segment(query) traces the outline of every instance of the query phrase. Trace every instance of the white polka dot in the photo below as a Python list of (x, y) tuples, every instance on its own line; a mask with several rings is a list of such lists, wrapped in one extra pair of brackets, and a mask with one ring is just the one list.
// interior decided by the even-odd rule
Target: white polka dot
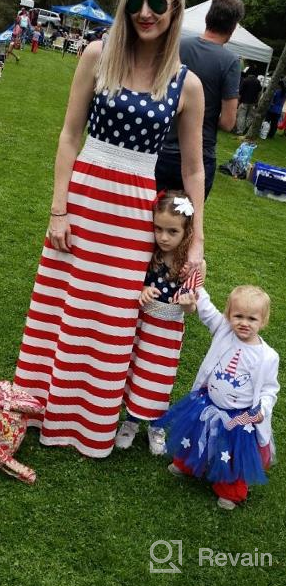
[(110, 100), (108, 103), (108, 104), (110, 107), (114, 107), (115, 105), (115, 101), (114, 100)]
[(97, 116), (96, 121), (98, 124), (99, 120), (99, 116)]
[(131, 126), (129, 124), (125, 124), (124, 127), (124, 128), (126, 131), (130, 130)]
[(158, 277), (158, 283), (162, 283), (163, 282), (163, 278), (162, 277)]
[(92, 130), (95, 131), (96, 126), (94, 123), (92, 126)]
[(128, 98), (127, 95), (124, 94), (120, 96), (120, 99), (123, 101), (127, 101)]
[(164, 293), (167, 293), (168, 292), (168, 288), (166, 287), (164, 287), (163, 290)]
[(162, 111), (166, 110), (165, 109), (165, 106), (162, 104), (159, 105), (159, 110)]
[(109, 137), (108, 139), (107, 137), (105, 140), (106, 143), (109, 143), (110, 141)]
[(124, 142), (120, 142), (119, 145), (119, 147), (124, 147)]
[(129, 137), (129, 140), (133, 142), (134, 141), (136, 140), (136, 136), (132, 135)]
[(142, 122), (142, 118), (139, 118), (139, 117), (135, 119), (136, 124), (141, 124)]
[(97, 97), (95, 101), (96, 101), (96, 104), (99, 104), (99, 97)]
[(153, 126), (154, 129), (158, 129), (160, 125), (158, 124), (160, 123), (155, 123)]
[(146, 153), (150, 153), (150, 149), (146, 149), (145, 153), (146, 151)]
[(103, 97), (104, 96), (108, 95), (108, 90), (105, 89), (102, 93)]
[(104, 127), (101, 127), (100, 132), (103, 133), (104, 133)]
[(120, 119), (122, 119), (124, 115), (123, 114), (122, 112), (118, 112), (117, 114), (117, 118)]
[(155, 140), (157, 140), (160, 136), (160, 134), (156, 134), (155, 136)]
[(155, 149), (159, 148), (158, 147), (158, 143), (155, 143), (154, 148)]
[(140, 105), (145, 106), (147, 105), (147, 101), (145, 100), (140, 100)]
[(142, 129), (141, 132), (142, 135), (146, 135), (147, 133), (147, 129)]
[(106, 112), (104, 108), (100, 108), (102, 109), (100, 111), (102, 115), (105, 115)]
[(113, 125), (113, 122), (110, 118), (108, 121), (108, 125), (111, 126)]
[(130, 92), (133, 94), (131, 95), (138, 95), (138, 92), (134, 91)]
[(144, 143), (145, 145), (149, 145), (150, 144), (150, 140), (148, 138)]
[(133, 150), (138, 151), (139, 150), (139, 146), (137, 145), (136, 144), (133, 148)]
[(172, 116), (174, 116), (176, 112), (175, 110), (172, 110), (172, 114), (171, 112)]
[(115, 137), (119, 137), (120, 134), (118, 130), (115, 130), (113, 133)]
[(169, 117), (165, 117), (164, 122), (167, 123), (169, 122)]
[(98, 133), (97, 135), (96, 133), (96, 137), (98, 140), (100, 135)]
[(169, 303), (172, 303), (173, 299), (172, 297), (169, 297), (168, 300)]
[(128, 111), (132, 113), (135, 112), (135, 107), (133, 105), (129, 105), (131, 106), (128, 106)]
[(176, 283), (175, 282), (171, 282), (170, 285), (173, 289), (174, 288), (176, 287)]
[(168, 104), (171, 105), (173, 104), (173, 99), (171, 98), (168, 99)]
[(172, 88), (176, 89), (178, 86), (176, 82), (172, 82), (171, 85)]
[(153, 112), (155, 111), (149, 110), (147, 114), (149, 118), (150, 116), (150, 118), (154, 117), (155, 113)]
[(93, 120), (94, 118), (94, 113), (92, 113), (90, 117), (90, 120)]

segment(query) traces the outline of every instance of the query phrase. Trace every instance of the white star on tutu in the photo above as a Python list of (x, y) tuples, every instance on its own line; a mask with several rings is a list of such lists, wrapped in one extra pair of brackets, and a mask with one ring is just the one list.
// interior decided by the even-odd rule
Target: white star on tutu
[(190, 440), (191, 439), (187, 438), (184, 437), (182, 441), (181, 442), (181, 443), (185, 449), (189, 447), (190, 447)]
[(221, 455), (221, 460), (225, 462), (225, 463), (229, 463), (228, 462), (231, 458), (229, 454), (228, 450), (224, 452), (222, 450)]
[(251, 433), (254, 429), (254, 425), (253, 427), (252, 423), (249, 423), (247, 424), (242, 428), (249, 433)]

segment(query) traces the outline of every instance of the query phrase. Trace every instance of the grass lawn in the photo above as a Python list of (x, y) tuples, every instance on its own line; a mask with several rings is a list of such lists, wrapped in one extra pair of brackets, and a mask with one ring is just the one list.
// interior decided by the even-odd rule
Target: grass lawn
[[(0, 586), (136, 586), (139, 582), (145, 586), (176, 584), (182, 586), (285, 585), (285, 392), (285, 344), (286, 340), (285, 293), (286, 204), (257, 197), (250, 183), (218, 174), (205, 213), (206, 255), (208, 269), (206, 285), (218, 307), (223, 309), (227, 294), (238, 284), (250, 282), (265, 287), (272, 299), (272, 317), (263, 337), (281, 354), (280, 381), (282, 390), (274, 414), (274, 428), (278, 453), (277, 464), (270, 472), (268, 486), (251, 488), (247, 503), (230, 513), (217, 508), (216, 501), (209, 485), (202, 481), (173, 478), (166, 470), (167, 461), (149, 456), (145, 429), (137, 438), (134, 447), (125, 453), (115, 450), (108, 460), (96, 461), (80, 456), (74, 449), (47, 448), (39, 445), (36, 432), (31, 429), (19, 453), (19, 460), (34, 467), (39, 479), (33, 488), (1, 474), (0, 483), (1, 513), (0, 536)], [(27, 47), (18, 66), (12, 61), (6, 63), (0, 85), (1, 116), (0, 121), (0, 186), (1, 220), (0, 228), (1, 304), (0, 377), (12, 379), (30, 295), (48, 219), (52, 187), (53, 164), (59, 132), (62, 124), (69, 86), (76, 63), (74, 56), (44, 51), (32, 55)], [(188, 318), (184, 346), (174, 394), (176, 400), (188, 390), (210, 342), (209, 334), (196, 317)], [(181, 540), (183, 557), (181, 573), (149, 573), (150, 547), (157, 540)], [(255, 564), (254, 554), (268, 553), (272, 554), (272, 566), (251, 566), (213, 565), (206, 561), (199, 565), (199, 548), (211, 548), (215, 553), (251, 553)], [(258, 141), (254, 159), (286, 167), (286, 138), (277, 136), (271, 141)], [(219, 162), (227, 161), (240, 142), (232, 135), (220, 134), (218, 153)], [(166, 547), (162, 544), (153, 551), (157, 557), (167, 557)], [(178, 560), (177, 545), (174, 545), (173, 562)], [(156, 563), (155, 568), (168, 568), (168, 563)]]

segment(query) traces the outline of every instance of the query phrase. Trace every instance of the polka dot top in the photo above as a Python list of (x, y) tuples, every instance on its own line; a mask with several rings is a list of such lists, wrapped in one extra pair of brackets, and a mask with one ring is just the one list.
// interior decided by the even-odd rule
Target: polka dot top
[(148, 270), (144, 282), (144, 286), (150, 286), (158, 288), (161, 292), (161, 296), (157, 300), (164, 303), (172, 303), (174, 294), (181, 288), (182, 283), (178, 281), (168, 281), (168, 271), (169, 269), (167, 265), (163, 263), (158, 269), (158, 271), (154, 271)]
[(186, 66), (182, 65), (179, 74), (170, 81), (165, 98), (159, 101), (155, 100), (150, 93), (132, 91), (126, 88), (122, 88), (119, 94), (109, 98), (107, 89), (99, 94), (95, 94), (90, 106), (88, 125), (88, 132), (92, 137), (120, 147), (153, 154), (158, 152), (170, 127), (170, 123), (176, 112), (184, 80), (188, 70)]

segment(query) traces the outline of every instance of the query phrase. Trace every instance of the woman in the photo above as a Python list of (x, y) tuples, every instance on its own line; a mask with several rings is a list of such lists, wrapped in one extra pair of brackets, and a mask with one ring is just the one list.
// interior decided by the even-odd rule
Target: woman
[[(203, 181), (202, 147), (203, 93), (199, 80), (180, 64), (178, 54), (179, 36), (184, 3), (180, 0), (120, 0), (115, 20), (103, 53), (101, 42), (91, 43), (81, 57), (73, 82), (65, 122), (60, 137), (55, 169), (55, 186), (49, 229), (33, 294), (15, 379), (15, 383), (41, 399), (47, 408), (41, 426), (41, 442), (47, 445), (74, 445), (80, 452), (93, 457), (106, 457), (112, 451), (133, 346), (139, 307), (138, 301), (153, 248), (152, 208), (156, 198), (154, 171), (157, 153), (175, 113), (179, 112), (182, 167), (186, 193), (192, 198), (194, 209), (194, 234), (189, 254), (189, 264), (192, 271), (200, 265), (203, 255)], [(87, 118), (89, 122), (89, 135), (82, 151), (78, 153)]]

